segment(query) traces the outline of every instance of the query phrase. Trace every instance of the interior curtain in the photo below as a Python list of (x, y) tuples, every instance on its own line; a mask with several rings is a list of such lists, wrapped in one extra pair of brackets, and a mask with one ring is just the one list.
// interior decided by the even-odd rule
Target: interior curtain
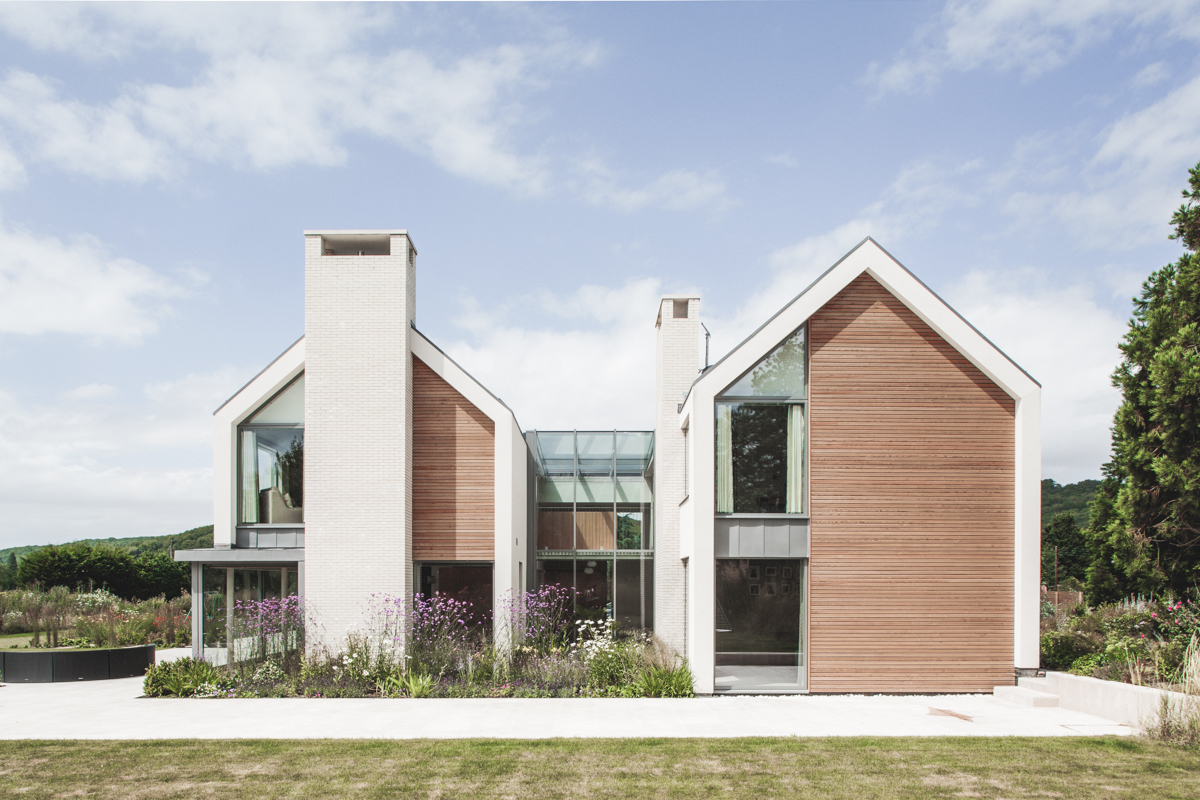
[(257, 469), (258, 450), (256, 434), (252, 431), (243, 431), (241, 435), (242, 453), (242, 523), (258, 523), (258, 507), (259, 493)]
[(732, 420), (732, 406), (728, 404), (717, 404), (716, 433), (716, 513), (733, 513)]
[(794, 404), (789, 406), (787, 441), (786, 500), (786, 513), (804, 513), (804, 470), (805, 410), (803, 405)]

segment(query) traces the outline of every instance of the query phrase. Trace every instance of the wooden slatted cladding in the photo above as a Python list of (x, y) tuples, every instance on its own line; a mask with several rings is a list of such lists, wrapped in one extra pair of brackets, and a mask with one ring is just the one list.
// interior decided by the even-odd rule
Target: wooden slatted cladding
[(495, 560), (494, 466), (495, 426), (490, 419), (419, 359), (413, 356), (413, 557), (414, 561)]
[(541, 509), (538, 513), (537, 549), (564, 550), (576, 549), (583, 550), (612, 550), (614, 543), (613, 514), (611, 510), (580, 509), (575, 512), (576, 538), (572, 539), (572, 510), (568, 509)]
[(818, 692), (978, 692), (1013, 683), (1014, 505), (1014, 401), (883, 287), (864, 273), (812, 317), (810, 324), (810, 438), (811, 488), (810, 690)]

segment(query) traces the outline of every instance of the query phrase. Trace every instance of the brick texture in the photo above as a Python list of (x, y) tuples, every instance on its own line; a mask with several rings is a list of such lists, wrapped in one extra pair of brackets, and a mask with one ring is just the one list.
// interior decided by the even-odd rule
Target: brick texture
[(687, 318), (674, 318), (675, 299), (663, 298), (660, 304), (656, 349), (656, 397), (654, 503), (654, 532), (656, 547), (654, 566), (655, 629), (658, 636), (681, 653), (685, 652), (685, 568), (680, 558), (680, 523), (679, 506), (686, 496), (684, 461), (684, 435), (680, 429), (678, 408), (698, 374), (699, 298), (687, 299)]
[(409, 338), (415, 303), (415, 256), (405, 235), (392, 235), (390, 256), (324, 256), (321, 236), (308, 235), (305, 242), (305, 325), (306, 349), (305, 450), (306, 602), (317, 625), (317, 638), (330, 647), (340, 646), (347, 632), (362, 624), (372, 594), (411, 595), (412, 582), (412, 363)]

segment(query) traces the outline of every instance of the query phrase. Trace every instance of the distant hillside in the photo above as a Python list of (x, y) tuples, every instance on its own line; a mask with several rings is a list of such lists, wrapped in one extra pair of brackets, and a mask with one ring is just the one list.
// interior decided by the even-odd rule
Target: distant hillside
[(1088, 524), (1089, 511), (1088, 507), (1100, 484), (1100, 480), (1086, 480), (1073, 484), (1061, 485), (1050, 479), (1044, 479), (1041, 483), (1042, 520), (1044, 525), (1055, 513), (1068, 512), (1072, 514), (1078, 527), (1085, 528)]
[[(162, 552), (169, 555), (180, 549), (209, 548), (213, 547), (213, 525), (207, 525), (176, 534), (158, 536), (142, 537), (95, 539), (79, 540), (92, 545), (104, 544), (127, 551), (134, 556), (152, 552)], [(0, 562), (7, 560), (10, 553), (15, 553), (19, 559), (41, 547), (36, 545), (27, 545), (0, 550)]]

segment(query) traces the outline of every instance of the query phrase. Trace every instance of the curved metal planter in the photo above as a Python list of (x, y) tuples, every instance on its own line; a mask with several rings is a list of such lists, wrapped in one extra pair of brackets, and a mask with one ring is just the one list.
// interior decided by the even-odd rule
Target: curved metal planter
[(65, 651), (43, 650), (0, 650), (0, 673), (6, 683), (27, 683), (70, 682), (135, 677), (142, 677), (148, 667), (155, 663), (155, 644), (131, 647)]

